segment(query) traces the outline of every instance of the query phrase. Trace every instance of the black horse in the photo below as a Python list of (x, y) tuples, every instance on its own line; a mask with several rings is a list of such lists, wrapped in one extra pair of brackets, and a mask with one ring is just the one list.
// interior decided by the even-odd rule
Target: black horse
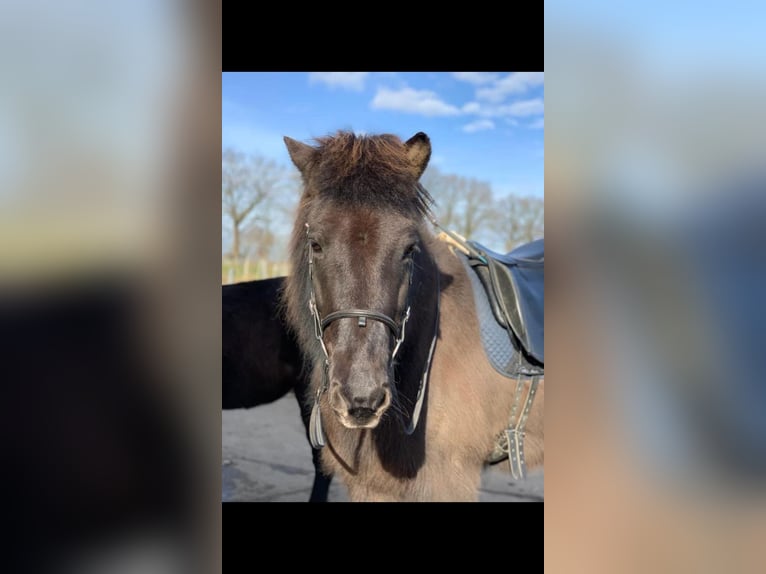
[[(303, 422), (308, 436), (308, 426), (312, 403), (307, 400), (308, 377), (304, 375), (301, 354), (296, 341), (284, 323), (278, 308), (280, 292), (284, 277), (239, 283), (222, 286), (222, 409), (248, 408), (275, 401), (293, 389), (299, 405)], [(315, 477), (309, 502), (326, 502), (331, 478), (323, 474), (320, 468), (319, 450), (312, 449)]]

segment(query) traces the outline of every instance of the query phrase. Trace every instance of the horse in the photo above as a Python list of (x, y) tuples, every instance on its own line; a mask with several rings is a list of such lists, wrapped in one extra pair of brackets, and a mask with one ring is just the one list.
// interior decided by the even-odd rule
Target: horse
[[(286, 279), (282, 295), (288, 321), (310, 365), (309, 390), (314, 404), (309, 431), (321, 449), (322, 468), (341, 477), (352, 501), (477, 501), (483, 465), (494, 448), (496, 437), (507, 427), (513, 403), (513, 383), (493, 369), (483, 352), (471, 284), (464, 264), (433, 233), (428, 223), (433, 199), (419, 182), (431, 156), (430, 138), (421, 131), (405, 142), (391, 134), (361, 136), (345, 131), (315, 139), (315, 146), (284, 137), (290, 158), (301, 174), (303, 189), (289, 245), (292, 272)], [(543, 384), (526, 421), (526, 461), (529, 468), (543, 465)]]
[[(311, 405), (307, 400), (308, 377), (304, 371), (300, 350), (294, 336), (285, 326), (278, 304), (280, 300), (279, 293), (283, 285), (284, 277), (245, 282), (222, 286), (222, 409), (250, 408), (275, 401), (293, 389), (299, 405), (302, 418), (307, 434)], [(331, 479), (320, 470), (319, 450), (312, 449), (312, 457), (315, 469), (315, 474), (309, 502), (326, 502)]]

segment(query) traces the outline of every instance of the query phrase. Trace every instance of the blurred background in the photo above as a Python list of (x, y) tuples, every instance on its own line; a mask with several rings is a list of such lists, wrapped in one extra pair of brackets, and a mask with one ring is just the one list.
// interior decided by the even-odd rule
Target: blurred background
[(217, 190), (221, 149), (220, 115), (221, 3), (183, 3), (161, 0), (101, 2), (91, 0), (0, 2), (0, 389), (0, 457), (6, 470), (0, 480), (6, 499), (2, 570), (6, 572), (183, 572), (220, 570), (219, 436), (220, 422), (220, 231)]
[(435, 213), (441, 225), (498, 251), (508, 251), (518, 245), (544, 236), (543, 164), (544, 160), (544, 77), (542, 72), (423, 72), (280, 72), (223, 73), (222, 134), (222, 280), (223, 284), (287, 274), (288, 238), (301, 189), (300, 175), (291, 163), (282, 139), (285, 135), (305, 142), (343, 129), (362, 134), (392, 133), (405, 140), (421, 130), (431, 137), (433, 156), (421, 181), (436, 200)]
[[(542, 178), (535, 169), (543, 163), (541, 115), (513, 103), (542, 98), (542, 86), (483, 76), (463, 81), (449, 74), (369, 75), (344, 80), (346, 87), (298, 73), (231, 76), (245, 94), (236, 95), (221, 72), (221, 6), (164, 2), (42, 1), (0, 3), (0, 311), (3, 448), (3, 488), (11, 500), (3, 516), (15, 535), (5, 541), (7, 571), (115, 571), (103, 565), (161, 563), (160, 571), (190, 571), (179, 564), (189, 553), (210, 550), (202, 567), (221, 568), (213, 546), (220, 538), (220, 283), (256, 274), (260, 259), (280, 263), (279, 238), (297, 190), (285, 192), (283, 211), (248, 226), (274, 235), (269, 252), (260, 256), (250, 243), (232, 251), (233, 231), (216, 193), (223, 150), (290, 169), (281, 136), (303, 140), (342, 128), (407, 136), (425, 130), (434, 140), (433, 166), (443, 176), (484, 183), (496, 202), (511, 197), (542, 199)], [(545, 139), (548, 373), (545, 557), (550, 572), (764, 572), (764, 507), (764, 228), (764, 8), (756, 3), (565, 3), (549, 0), (545, 5), (548, 132)], [(333, 100), (348, 110), (348, 125), (313, 109), (292, 116), (258, 98), (284, 96), (283, 81), (306, 103)], [(235, 137), (228, 125), (271, 131), (262, 137)], [(500, 251), (507, 241), (488, 225), (483, 240)], [(225, 253), (238, 257), (233, 277), (221, 262)]]
[(766, 92), (762, 6), (705, 2), (611, 4), (602, 1), (578, 3), (576, 7), (555, 1), (545, 3), (545, 39), (548, 131), (546, 139), (546, 346), (550, 357), (546, 377), (550, 393), (546, 406), (546, 569), (558, 572), (760, 572), (766, 567), (762, 545), (766, 531), (766, 354), (766, 194), (764, 104)]

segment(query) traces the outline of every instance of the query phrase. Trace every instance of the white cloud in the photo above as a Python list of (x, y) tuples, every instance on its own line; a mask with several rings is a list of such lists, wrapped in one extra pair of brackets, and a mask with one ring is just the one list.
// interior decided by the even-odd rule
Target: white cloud
[(536, 99), (525, 100), (521, 100), (505, 106), (500, 107), (506, 115), (518, 117), (526, 117), (536, 115), (540, 115), (544, 113), (544, 101), (540, 98), (534, 98)]
[(508, 104), (499, 105), (475, 102), (469, 102), (462, 107), (462, 112), (468, 114), (474, 114), (484, 118), (501, 117), (525, 117), (537, 115), (542, 115), (544, 112), (544, 102), (542, 98), (533, 98), (535, 99), (521, 100)]
[(494, 129), (495, 125), (493, 121), (488, 119), (480, 119), (463, 126), (462, 130), (468, 133), (472, 133), (480, 131)]
[(532, 87), (543, 85), (544, 81), (544, 72), (516, 72), (508, 75), (494, 82), (491, 86), (477, 89), (476, 95), (478, 99), (485, 100), (495, 103), (500, 103), (508, 96), (512, 94), (521, 94), (526, 92)]
[(485, 72), (453, 72), (452, 75), (455, 79), (477, 85), (483, 85), (494, 81), (498, 78), (497, 74)]
[(312, 85), (318, 83), (324, 84), (332, 88), (341, 88), (356, 91), (363, 91), (366, 78), (369, 74), (368, 72), (309, 72), (309, 84)]
[(456, 107), (441, 100), (435, 92), (424, 90), (416, 90), (407, 86), (397, 90), (381, 87), (377, 92), (370, 105), (372, 109), (397, 111), (428, 116), (452, 116), (460, 114), (460, 110)]

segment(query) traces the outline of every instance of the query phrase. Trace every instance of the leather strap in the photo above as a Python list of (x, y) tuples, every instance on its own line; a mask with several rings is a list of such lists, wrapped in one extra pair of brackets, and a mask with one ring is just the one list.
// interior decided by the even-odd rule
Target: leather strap
[(360, 318), (359, 324), (360, 328), (366, 326), (366, 322), (361, 321), (368, 318), (384, 323), (393, 333), (397, 339), (399, 336), (399, 328), (394, 320), (384, 314), (374, 311), (358, 309), (349, 309), (334, 312), (329, 314), (322, 319), (321, 324), (322, 332), (326, 329), (329, 324), (336, 320), (343, 318)]
[[(531, 378), (531, 383), (518, 420), (514, 426), (510, 426), (506, 431), (508, 439), (509, 457), (510, 469), (514, 479), (521, 479), (525, 477), (526, 473), (526, 466), (523, 447), (525, 434), (524, 429), (536, 392), (540, 377), (536, 375)], [(510, 420), (511, 425), (519, 407), (519, 401), (523, 387), (524, 378), (518, 379)]]

